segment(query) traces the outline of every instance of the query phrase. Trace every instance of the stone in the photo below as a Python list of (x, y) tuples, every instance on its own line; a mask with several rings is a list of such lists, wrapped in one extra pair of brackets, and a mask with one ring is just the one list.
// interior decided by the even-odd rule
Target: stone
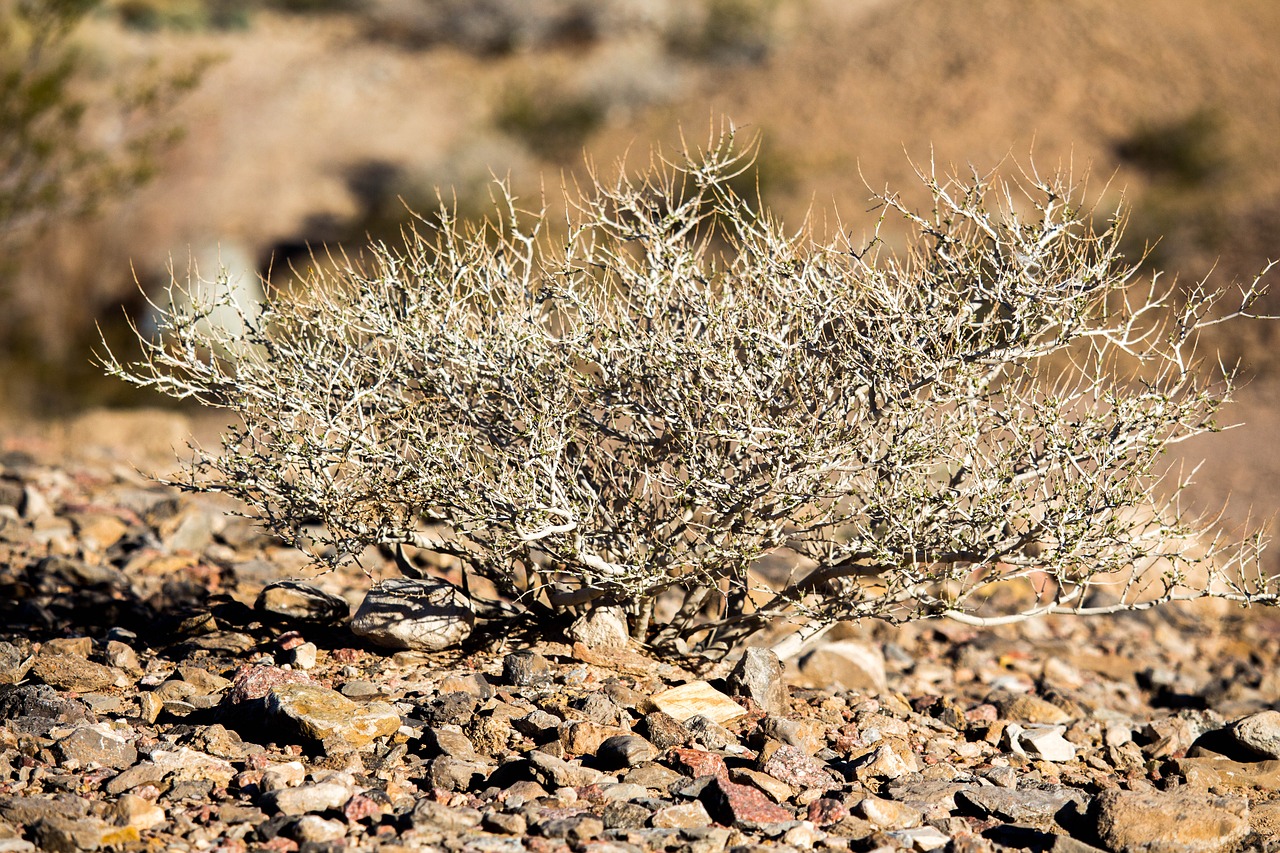
[(144, 785), (154, 785), (162, 781), (166, 774), (165, 769), (158, 767), (153, 761), (142, 761), (125, 770), (106, 782), (104, 786), (105, 792), (111, 795), (116, 795)]
[(1218, 853), (1234, 849), (1250, 831), (1248, 802), (1242, 797), (1213, 796), (1199, 790), (1141, 791), (1106, 790), (1097, 796), (1097, 834), (1107, 848), (1118, 853)]
[(178, 667), (178, 673), (183, 682), (191, 685), (199, 695), (206, 695), (221, 692), (232, 685), (232, 681), (202, 667), (196, 666), (183, 665)]
[(1072, 803), (1081, 815), (1087, 811), (1088, 797), (1078, 789), (1056, 786), (1046, 789), (1025, 788), (1016, 790), (1000, 787), (983, 787), (969, 788), (958, 792), (954, 795), (957, 808), (980, 817), (992, 817), (1005, 821), (1041, 827), (1048, 827), (1054, 824), (1056, 816)]
[(536, 830), (544, 837), (564, 839), (572, 845), (580, 847), (598, 837), (604, 832), (604, 825), (602, 820), (590, 814), (577, 814), (562, 818), (553, 818), (535, 825)]
[(742, 750), (737, 738), (726, 729), (703, 715), (697, 715), (688, 719), (684, 724), (689, 733), (693, 744), (712, 750), (731, 751), (741, 752)]
[(920, 826), (924, 822), (921, 810), (902, 803), (868, 795), (857, 804), (857, 811), (873, 825), (881, 829), (902, 829)]
[(273, 687), (267, 695), (267, 709), (271, 714), (290, 720), (302, 736), (320, 742), (328, 753), (363, 748), (376, 739), (396, 732), (401, 724), (401, 717), (390, 704), (380, 701), (358, 704), (333, 690), (315, 685), (301, 684), (283, 684)]
[(468, 737), (457, 727), (433, 727), (425, 730), (423, 734), (423, 741), (428, 751), (430, 756), (446, 755), (463, 760), (473, 760), (477, 757), (474, 745)]
[(85, 706), (78, 700), (65, 698), (50, 686), (43, 684), (38, 685), (25, 684), (14, 686), (0, 687), (0, 720), (5, 720), (7, 727), (15, 731), (44, 735), (57, 724), (75, 723), (89, 719)]
[(1010, 694), (996, 698), (995, 703), (1002, 718), (1022, 723), (1054, 725), (1067, 722), (1072, 718), (1066, 711), (1054, 704), (1031, 694)]
[(557, 737), (562, 720), (541, 709), (536, 709), (525, 716), (511, 720), (511, 725), (515, 730), (537, 742), (542, 742)]
[(456, 646), (470, 636), (474, 626), (475, 615), (469, 600), (459, 588), (445, 581), (433, 578), (392, 578), (376, 582), (366, 595), (351, 622), (351, 632), (381, 647), (406, 650), (436, 651)]
[(657, 748), (641, 736), (629, 734), (619, 734), (607, 738), (600, 744), (595, 754), (601, 767), (608, 769), (623, 767), (634, 767), (645, 762), (654, 760), (658, 754)]
[(684, 746), (689, 742), (690, 734), (683, 724), (670, 715), (661, 711), (655, 711), (645, 715), (637, 727), (657, 749), (664, 750), (674, 747)]
[(307, 814), (302, 816), (292, 824), (290, 833), (294, 839), (300, 842), (313, 844), (331, 842), (345, 837), (347, 830), (346, 826), (342, 821), (326, 819), (314, 814)]
[(764, 772), (748, 768), (735, 768), (730, 771), (730, 780), (742, 784), (750, 784), (762, 790), (777, 802), (781, 803), (789, 800), (797, 793), (792, 786), (781, 780)]
[(602, 726), (593, 722), (580, 720), (565, 723), (559, 728), (561, 744), (568, 755), (594, 755), (604, 741), (618, 734), (625, 734), (625, 731), (613, 726)]
[(1267, 760), (1255, 762), (1241, 762), (1223, 758), (1195, 758), (1179, 759), (1174, 762), (1178, 773), (1184, 777), (1189, 785), (1200, 788), (1220, 787), (1238, 790), (1257, 789), (1268, 791), (1280, 791), (1280, 760)]
[(761, 722), (761, 731), (764, 736), (801, 749), (808, 755), (815, 755), (826, 746), (826, 727), (818, 720), (796, 720), (771, 716)]
[(771, 715), (782, 717), (789, 711), (789, 699), (787, 687), (783, 680), (783, 669), (777, 654), (770, 649), (753, 647), (746, 649), (741, 659), (737, 662), (728, 679), (733, 695), (750, 699), (756, 707)]
[(653, 813), (650, 823), (653, 827), (662, 828), (681, 828), (704, 827), (711, 824), (711, 818), (701, 801), (695, 800), (689, 803), (667, 806), (660, 808)]
[(869, 644), (855, 640), (839, 640), (821, 645), (800, 660), (799, 667), (801, 676), (808, 684), (821, 687), (836, 686), (851, 690), (882, 692), (887, 689), (887, 679), (885, 659), (881, 650)]
[(438, 692), (443, 696), (461, 693), (483, 702), (493, 697), (494, 691), (483, 673), (474, 673), (449, 675), (442, 679), (438, 686)]
[(104, 836), (108, 829), (104, 822), (93, 818), (74, 819), (52, 816), (48, 816), (35, 821), (30, 826), (30, 834), (40, 849), (54, 853), (71, 853), (96, 850), (103, 845)]
[(104, 656), (108, 665), (116, 669), (121, 670), (132, 675), (141, 675), (143, 670), (136, 652), (132, 646), (117, 640), (111, 640), (107, 642)]
[(478, 810), (467, 808), (453, 808), (424, 797), (416, 802), (410, 814), (413, 825), (417, 828), (425, 828), (445, 832), (452, 832), (469, 830), (479, 825), (482, 817)]
[(56, 751), (64, 762), (74, 762), (82, 769), (91, 764), (123, 771), (138, 761), (138, 751), (123, 736), (105, 724), (81, 724), (56, 743)]
[(1270, 759), (1280, 759), (1280, 711), (1267, 710), (1244, 717), (1232, 724), (1230, 731), (1236, 742), (1260, 756)]
[(10, 685), (17, 684), (25, 678), (34, 659), (30, 642), (23, 640), (13, 642), (0, 642), (0, 685)]
[(551, 681), (553, 674), (550, 664), (545, 657), (537, 652), (525, 650), (511, 653), (503, 658), (503, 681), (512, 686), (521, 687), (542, 685)]
[(710, 817), (718, 823), (727, 826), (748, 826), (782, 823), (794, 820), (792, 812), (768, 798), (763, 792), (753, 787), (730, 782), (727, 778), (714, 777), (703, 789), (699, 798)]
[(896, 779), (909, 773), (917, 772), (918, 769), (914, 760), (908, 762), (895, 750), (886, 743), (860, 758), (853, 765), (855, 776), (860, 782), (879, 778), (888, 779)]
[(133, 826), (140, 831), (146, 831), (163, 825), (167, 819), (165, 810), (150, 800), (133, 794), (126, 793), (121, 796), (111, 805), (110, 812), (118, 826)]
[(797, 747), (783, 744), (777, 747), (759, 769), (765, 773), (793, 787), (800, 789), (836, 790), (842, 787), (844, 780), (839, 780), (827, 770), (824, 764)]
[(288, 621), (325, 624), (337, 624), (347, 619), (350, 612), (349, 604), (345, 599), (327, 592), (313, 584), (298, 580), (282, 580), (267, 585), (262, 589), (254, 603), (255, 610), (275, 616)]
[(573, 622), (568, 631), (570, 639), (592, 649), (619, 649), (627, 647), (630, 637), (626, 613), (621, 607), (607, 606), (593, 608)]
[(153, 750), (150, 754), (150, 761), (166, 776), (172, 776), (175, 780), (188, 781), (200, 781), (207, 780), (223, 786), (227, 785), (235, 775), (235, 770), (229, 761), (202, 753), (184, 746), (171, 751), (167, 750)]
[(924, 826), (908, 829), (886, 831), (885, 835), (902, 847), (917, 851), (928, 851), (944, 849), (950, 842), (952, 838), (933, 826)]
[(696, 778), (704, 776), (722, 776), (727, 778), (727, 768), (723, 757), (715, 753), (693, 748), (674, 748), (668, 752), (668, 759), (677, 770), (692, 778)]
[(682, 723), (695, 716), (701, 715), (721, 725), (746, 714), (746, 710), (740, 705), (705, 681), (693, 681), (661, 692), (651, 697), (651, 703), (655, 710), (663, 712)]
[(284, 660), (295, 669), (304, 670), (309, 670), (315, 667), (318, 659), (318, 647), (313, 642), (304, 642), (284, 652)]
[[(521, 837), (527, 835), (528, 829), (527, 821), (523, 815), (489, 811), (483, 816), (481, 828), (489, 832)], [(605, 811), (605, 825), (608, 826), (608, 809)], [(647, 810), (641, 809), (647, 818)]]
[(231, 688), (223, 695), (222, 704), (226, 706), (233, 706), (264, 699), (274, 687), (286, 684), (311, 684), (311, 678), (305, 673), (267, 665), (246, 665), (237, 669), (233, 676)]
[(426, 777), (432, 787), (447, 791), (465, 791), (481, 787), (493, 771), (493, 766), (477, 761), (468, 761), (444, 755), (432, 759), (428, 766)]
[(603, 775), (600, 771), (555, 757), (539, 750), (534, 750), (527, 755), (536, 773), (544, 782), (555, 787), (570, 787), (575, 788), (596, 783)]
[(637, 785), (653, 791), (665, 792), (676, 782), (682, 781), (685, 777), (675, 771), (656, 763), (647, 763), (631, 770), (623, 778), (624, 782)]
[(40, 653), (33, 660), (29, 673), (33, 677), (58, 690), (76, 693), (100, 692), (115, 686), (124, 686), (132, 682), (111, 668), (85, 659), (77, 655)]
[(339, 809), (349, 800), (353, 793), (352, 787), (338, 782), (332, 781), (294, 787), (285, 787), (270, 791), (263, 797), (262, 806), (279, 813), (293, 816)]
[(1074, 760), (1077, 751), (1075, 745), (1065, 739), (1064, 734), (1066, 730), (1065, 726), (1035, 726), (1025, 729), (1016, 724), (1010, 724), (1006, 729), (1012, 751), (1017, 752), (1021, 747), (1027, 754), (1052, 762), (1066, 762)]
[(651, 810), (636, 803), (619, 801), (608, 804), (602, 811), (602, 819), (606, 829), (637, 829), (647, 825), (652, 815)]

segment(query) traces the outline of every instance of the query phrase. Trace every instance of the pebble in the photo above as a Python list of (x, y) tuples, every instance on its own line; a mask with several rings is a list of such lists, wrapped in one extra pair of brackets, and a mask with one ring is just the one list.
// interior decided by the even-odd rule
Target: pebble
[(471, 635), (476, 615), (462, 590), (445, 581), (433, 578), (392, 578), (376, 582), (366, 595), (351, 622), (351, 632), (376, 645), (392, 649), (436, 651), (456, 646)]
[(298, 580), (281, 580), (269, 584), (262, 589), (254, 603), (255, 610), (276, 616), (286, 620), (306, 623), (337, 624), (347, 619), (351, 608), (345, 598), (329, 593), (313, 584)]
[(352, 787), (335, 781), (294, 787), (285, 787), (269, 791), (262, 801), (263, 806), (269, 810), (288, 815), (300, 815), (310, 813), (318, 813), (341, 808), (353, 795)]
[(74, 762), (81, 768), (92, 765), (120, 770), (130, 767), (138, 760), (137, 749), (121, 735), (105, 724), (80, 724), (69, 734), (57, 741), (55, 749), (64, 762)]
[(631, 734), (617, 734), (609, 737), (601, 742), (595, 754), (601, 766), (610, 769), (622, 767), (633, 767), (655, 759), (659, 750), (651, 743), (642, 737)]

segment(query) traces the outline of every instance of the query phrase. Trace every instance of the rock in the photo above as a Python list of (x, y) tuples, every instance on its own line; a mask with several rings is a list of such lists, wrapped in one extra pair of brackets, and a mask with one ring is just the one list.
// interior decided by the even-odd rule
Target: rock
[(923, 822), (923, 816), (920, 810), (899, 802), (869, 796), (862, 799), (857, 806), (857, 811), (873, 825), (882, 829), (903, 829), (921, 826)]
[(1230, 728), (1231, 734), (1238, 743), (1255, 753), (1268, 759), (1280, 759), (1280, 711), (1267, 710), (1237, 720)]
[(322, 844), (344, 838), (347, 832), (346, 826), (342, 821), (325, 819), (315, 814), (306, 814), (293, 823), (290, 830), (292, 837), (302, 843)]
[(413, 825), (417, 828), (425, 828), (443, 832), (455, 832), (468, 830), (480, 825), (482, 815), (476, 810), (468, 808), (452, 808), (424, 797), (416, 802), (410, 814)]
[(1153, 791), (1149, 792), (1105, 790), (1097, 798), (1098, 813), (1097, 830), (1100, 840), (1114, 853), (1215, 853), (1234, 849), (1250, 831), (1248, 802), (1244, 798), (1212, 796), (1202, 791), (1177, 790), (1168, 792)]
[(795, 720), (771, 716), (762, 721), (761, 730), (764, 736), (801, 749), (808, 755), (814, 755), (826, 746), (826, 726), (815, 720)]
[(926, 851), (939, 850), (947, 846), (952, 838), (931, 825), (908, 829), (886, 831), (886, 835), (901, 847), (917, 851)]
[(309, 623), (336, 624), (348, 618), (350, 610), (348, 602), (342, 598), (327, 592), (313, 584), (298, 580), (282, 580), (266, 585), (259, 594), (254, 604), (256, 610), (276, 616), (286, 620)]
[(1256, 762), (1240, 762), (1223, 758), (1200, 758), (1177, 759), (1174, 763), (1178, 771), (1186, 780), (1189, 785), (1201, 788), (1221, 787), (1240, 790), (1257, 789), (1268, 791), (1280, 791), (1280, 760), (1268, 760)]
[(1054, 824), (1056, 816), (1072, 803), (1081, 815), (1088, 810), (1088, 797), (1078, 789), (1057, 786), (1047, 789), (1026, 788), (1017, 790), (999, 787), (973, 787), (955, 793), (955, 801), (958, 808), (981, 817), (990, 816), (1004, 821), (1043, 827), (1048, 827)]
[(226, 706), (233, 706), (264, 699), (274, 687), (286, 684), (311, 684), (311, 678), (302, 672), (264, 665), (247, 665), (239, 668), (233, 676), (231, 688), (223, 697), (222, 704)]
[(195, 781), (207, 780), (223, 786), (227, 785), (234, 776), (235, 771), (230, 762), (186, 747), (180, 747), (175, 750), (153, 750), (150, 754), (150, 760), (160, 771), (176, 780)]
[(431, 787), (447, 791), (466, 791), (482, 787), (493, 771), (493, 766), (477, 761), (467, 761), (442, 754), (430, 762), (426, 775)]
[(108, 827), (100, 820), (88, 818), (74, 820), (61, 817), (50, 816), (34, 821), (30, 826), (30, 834), (40, 849), (54, 853), (71, 853), (96, 850), (102, 846)]
[(153, 785), (159, 783), (167, 774), (166, 769), (158, 766), (153, 761), (142, 761), (125, 770), (108, 781), (104, 786), (104, 790), (111, 795), (116, 795), (144, 785)]
[(461, 590), (448, 582), (432, 578), (415, 579), (393, 578), (377, 582), (369, 591), (352, 620), (351, 629), (354, 634), (380, 646), (396, 649), (436, 651), (458, 645), (470, 635), (474, 626), (475, 615), (469, 601)]
[(533, 651), (519, 651), (507, 654), (503, 660), (503, 679), (505, 683), (516, 687), (535, 686), (547, 683), (552, 679), (553, 674), (549, 663), (543, 655)]
[(177, 669), (182, 681), (192, 686), (199, 695), (206, 695), (223, 691), (232, 685), (232, 681), (199, 666), (182, 665)]
[(23, 640), (15, 642), (0, 642), (0, 685), (12, 685), (21, 682), (29, 670), (33, 661), (32, 648), (30, 642)]
[(1016, 724), (1010, 724), (1005, 731), (1012, 751), (1017, 752), (1025, 750), (1025, 754), (1035, 756), (1051, 762), (1065, 762), (1074, 760), (1076, 753), (1076, 746), (1064, 738), (1065, 726), (1034, 726), (1026, 729)]
[(589, 721), (571, 721), (560, 726), (560, 742), (567, 755), (594, 755), (604, 741), (618, 734), (626, 734), (625, 730), (614, 727), (605, 727)]
[(1030, 694), (1012, 694), (999, 697), (994, 701), (1002, 718), (1024, 723), (1053, 725), (1068, 722), (1071, 718), (1069, 714), (1061, 708), (1045, 700)]
[(647, 825), (652, 815), (650, 810), (636, 803), (628, 802), (612, 802), (603, 809), (602, 816), (603, 822), (606, 829), (637, 829)]
[(794, 815), (787, 809), (769, 799), (765, 794), (756, 788), (731, 782), (726, 778), (714, 777), (703, 789), (699, 798), (710, 817), (718, 823), (728, 826), (750, 826), (788, 822), (794, 820)]
[(730, 674), (728, 681), (734, 695), (750, 699), (758, 708), (771, 715), (784, 716), (790, 708), (787, 688), (783, 680), (783, 669), (777, 654), (769, 649), (752, 647), (747, 649)]
[(626, 783), (638, 785), (647, 789), (662, 792), (666, 792), (672, 784), (681, 781), (684, 777), (674, 771), (657, 763), (650, 763), (641, 765), (627, 773), (622, 781)]
[(494, 691), (483, 673), (476, 672), (463, 675), (457, 674), (447, 676), (441, 680), (438, 686), (438, 691), (443, 697), (452, 694), (465, 694), (479, 701), (486, 701), (493, 697)]
[(553, 818), (540, 823), (530, 829), (535, 829), (545, 838), (564, 839), (574, 846), (581, 847), (604, 833), (604, 822), (591, 814), (578, 814), (562, 818)]
[(446, 755), (466, 761), (477, 759), (475, 747), (469, 738), (459, 729), (455, 727), (433, 727), (426, 730), (423, 734), (423, 741), (428, 750), (430, 756)]
[(822, 645), (802, 658), (799, 665), (801, 675), (808, 684), (823, 687), (837, 685), (846, 689), (881, 692), (887, 689), (886, 667), (883, 652), (872, 645), (854, 640), (840, 640)]
[(688, 719), (684, 724), (689, 733), (693, 743), (711, 750), (742, 751), (741, 747), (736, 737), (726, 729), (703, 715), (697, 715)]
[(703, 827), (710, 825), (712, 821), (706, 809), (700, 801), (696, 800), (688, 803), (662, 807), (653, 813), (651, 820), (651, 826), (659, 828), (680, 828)]
[(35, 656), (30, 669), (30, 675), (58, 690), (79, 693), (98, 692), (131, 683), (127, 678), (106, 666), (92, 662), (80, 656), (68, 654), (48, 654), (42, 653)]
[(633, 767), (655, 759), (658, 754), (657, 748), (643, 737), (629, 734), (620, 734), (606, 738), (600, 745), (596, 752), (597, 759), (601, 766), (606, 768)]
[(361, 705), (328, 688), (304, 684), (283, 684), (272, 687), (266, 698), (268, 712), (291, 721), (302, 736), (320, 742), (329, 753), (361, 748), (376, 739), (396, 732), (401, 724), (401, 718), (394, 708), (386, 702), (376, 701)]
[(110, 811), (117, 825), (130, 826), (142, 831), (153, 829), (164, 824), (167, 819), (165, 810), (148, 799), (132, 794), (125, 793), (112, 804)]
[(570, 627), (568, 632), (571, 639), (590, 648), (599, 649), (614, 649), (627, 647), (630, 636), (625, 611), (619, 607), (596, 607), (577, 619)]
[(63, 761), (74, 762), (82, 768), (91, 764), (121, 770), (133, 765), (138, 760), (138, 753), (134, 746), (106, 724), (82, 724), (56, 743), (56, 751)]
[(917, 767), (913, 757), (909, 763), (889, 745), (884, 744), (856, 761), (853, 766), (855, 777), (860, 781), (882, 778), (887, 779), (896, 779), (909, 773), (917, 772)]
[(742, 784), (749, 784), (759, 788), (777, 802), (782, 803), (791, 799), (796, 793), (795, 788), (779, 779), (764, 772), (748, 768), (735, 768), (730, 771), (730, 780)]
[(339, 809), (350, 799), (353, 793), (352, 787), (338, 782), (325, 782), (295, 787), (287, 787), (269, 791), (263, 799), (262, 806), (280, 813), (293, 816)]
[(5, 720), (7, 727), (16, 731), (44, 735), (56, 724), (74, 723), (90, 719), (83, 702), (62, 697), (50, 685), (24, 685), (0, 687), (0, 720)]
[(722, 725), (747, 713), (743, 708), (727, 696), (704, 681), (694, 681), (661, 692), (650, 698), (654, 709), (665, 713), (682, 723), (695, 716), (703, 716)]
[(318, 659), (318, 648), (313, 642), (304, 642), (287, 650), (284, 654), (284, 661), (289, 664), (295, 669), (304, 670), (309, 670), (315, 667)]
[(132, 646), (117, 640), (109, 640), (106, 646), (105, 659), (108, 665), (132, 675), (141, 675), (143, 671), (136, 652)]
[(668, 754), (668, 759), (676, 769), (688, 776), (695, 779), (704, 776), (719, 776), (727, 778), (727, 768), (723, 757), (715, 753), (692, 748), (673, 748)]
[(638, 728), (657, 749), (662, 750), (686, 745), (689, 741), (690, 733), (679, 720), (662, 711), (655, 711), (643, 716)]
[(820, 761), (810, 756), (800, 749), (789, 745), (780, 745), (760, 767), (763, 772), (793, 787), (800, 789), (836, 790), (842, 787), (843, 781), (835, 778)]
[(597, 782), (603, 775), (600, 771), (585, 767), (578, 763), (557, 758), (539, 750), (535, 750), (527, 754), (536, 774), (553, 787), (580, 787)]

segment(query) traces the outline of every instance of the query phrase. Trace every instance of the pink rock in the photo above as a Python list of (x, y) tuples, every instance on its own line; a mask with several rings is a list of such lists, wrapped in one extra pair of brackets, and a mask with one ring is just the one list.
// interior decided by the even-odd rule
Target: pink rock
[(701, 776), (712, 775), (728, 780), (728, 772), (723, 758), (719, 755), (702, 750), (690, 748), (675, 748), (669, 751), (668, 756), (674, 768), (687, 775), (696, 778)]
[(238, 668), (233, 678), (233, 682), (223, 701), (227, 704), (234, 705), (266, 697), (273, 687), (285, 684), (312, 684), (311, 678), (302, 672), (264, 665), (245, 665)]
[(796, 788), (829, 790), (841, 788), (841, 783), (832, 776), (821, 762), (805, 753), (802, 749), (788, 744), (778, 747), (761, 768), (767, 774)]

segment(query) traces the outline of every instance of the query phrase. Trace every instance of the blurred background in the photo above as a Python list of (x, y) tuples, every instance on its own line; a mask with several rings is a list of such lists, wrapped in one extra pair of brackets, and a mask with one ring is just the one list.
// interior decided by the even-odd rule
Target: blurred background
[[(70, 416), (92, 407), (160, 404), (103, 378), (90, 357), (100, 335), (127, 349), (127, 318), (146, 324), (145, 298), (194, 267), (211, 278), (222, 265), (251, 291), (259, 277), (285, 276), (338, 247), (356, 253), (371, 239), (396, 240), (412, 209), (430, 213), (441, 194), (467, 216), (484, 215), (494, 174), (507, 177), (530, 204), (587, 172), (587, 155), (605, 170), (623, 156), (640, 165), (654, 146), (675, 147), (682, 131), (697, 143), (725, 116), (758, 145), (758, 190), (784, 220), (798, 223), (807, 213), (860, 234), (872, 225), (871, 190), (918, 188), (912, 163), (1011, 170), (1030, 164), (1089, 176), (1087, 197), (1107, 212), (1124, 198), (1131, 209), (1129, 255), (1186, 282), (1250, 278), (1280, 251), (1280, 7), (1269, 0), (435, 0), (0, 0), (0, 408), (10, 425)], [(1228, 521), (1273, 515), (1280, 490), (1278, 321), (1234, 329), (1212, 344), (1243, 362), (1252, 380), (1226, 418), (1248, 426), (1184, 448), (1189, 460), (1206, 457), (1195, 502), (1209, 509), (1229, 501)]]

